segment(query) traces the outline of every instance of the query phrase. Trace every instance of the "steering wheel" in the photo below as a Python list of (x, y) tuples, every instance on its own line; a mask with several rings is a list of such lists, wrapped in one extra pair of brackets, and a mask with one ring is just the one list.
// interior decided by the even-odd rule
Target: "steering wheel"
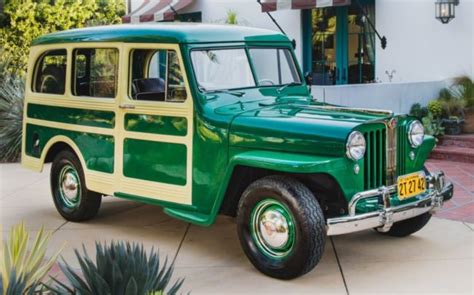
[(270, 79), (262, 79), (258, 80), (258, 85), (262, 86), (262, 84), (267, 84), (271, 86), (275, 85), (274, 81)]

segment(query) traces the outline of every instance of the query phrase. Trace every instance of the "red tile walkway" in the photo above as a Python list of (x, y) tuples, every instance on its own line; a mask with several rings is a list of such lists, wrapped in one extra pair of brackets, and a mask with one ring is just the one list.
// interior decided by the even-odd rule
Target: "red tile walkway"
[(431, 171), (443, 170), (448, 178), (454, 185), (454, 195), (452, 199), (444, 204), (443, 208), (436, 213), (437, 217), (453, 220), (466, 222), (470, 223), (474, 223), (474, 163), (464, 162), (455, 162), (451, 161), (430, 159), (425, 166)]

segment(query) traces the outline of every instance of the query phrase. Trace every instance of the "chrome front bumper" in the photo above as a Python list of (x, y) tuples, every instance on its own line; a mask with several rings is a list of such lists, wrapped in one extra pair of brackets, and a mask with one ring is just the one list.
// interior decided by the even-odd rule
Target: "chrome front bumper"
[[(388, 231), (395, 222), (415, 217), (424, 213), (433, 211), (441, 207), (444, 201), (451, 199), (453, 195), (453, 183), (446, 183), (444, 173), (440, 171), (432, 174), (426, 177), (428, 189), (425, 193), (414, 198), (414, 202), (398, 206), (392, 207), (390, 199), (391, 195), (397, 192), (397, 186), (393, 185), (388, 187), (383, 187), (358, 193), (352, 198), (348, 206), (349, 215), (343, 217), (331, 218), (327, 220), (327, 235), (338, 235), (374, 228), (380, 231), (384, 232)], [(372, 212), (360, 214), (356, 214), (356, 206), (359, 201), (378, 196), (382, 196), (383, 202), (383, 208)]]

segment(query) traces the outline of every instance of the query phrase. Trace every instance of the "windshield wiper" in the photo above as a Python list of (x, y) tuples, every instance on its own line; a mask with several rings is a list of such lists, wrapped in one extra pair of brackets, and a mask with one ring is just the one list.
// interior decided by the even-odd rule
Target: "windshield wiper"
[(285, 89), (288, 87), (293, 86), (299, 86), (303, 84), (300, 82), (291, 82), (287, 84), (286, 84), (283, 86), (277, 89), (277, 92), (280, 93)]
[(225, 89), (208, 90), (201, 86), (199, 86), (199, 89), (204, 92), (208, 94), (215, 93), (224, 93), (232, 95), (239, 97), (245, 96), (243, 95), (246, 93), (238, 91), (233, 91)]

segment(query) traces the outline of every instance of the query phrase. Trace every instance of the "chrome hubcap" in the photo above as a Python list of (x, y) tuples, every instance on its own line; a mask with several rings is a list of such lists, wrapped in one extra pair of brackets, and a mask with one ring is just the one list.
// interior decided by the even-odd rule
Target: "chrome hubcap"
[(289, 238), (288, 223), (284, 216), (279, 212), (275, 210), (269, 209), (260, 215), (259, 220), (259, 231), (264, 243), (273, 248), (280, 248), (284, 246), (287, 242)]
[(75, 169), (72, 166), (68, 165), (63, 167), (60, 174), (60, 192), (61, 198), (65, 206), (70, 208), (77, 206), (79, 201), (80, 191), (80, 183), (78, 175)]
[(292, 215), (284, 205), (272, 199), (267, 199), (258, 203), (253, 210), (251, 216), (251, 234), (258, 248), (266, 255), (272, 258), (283, 258), (289, 254), (293, 247), (295, 238), (294, 233), (294, 223)]

